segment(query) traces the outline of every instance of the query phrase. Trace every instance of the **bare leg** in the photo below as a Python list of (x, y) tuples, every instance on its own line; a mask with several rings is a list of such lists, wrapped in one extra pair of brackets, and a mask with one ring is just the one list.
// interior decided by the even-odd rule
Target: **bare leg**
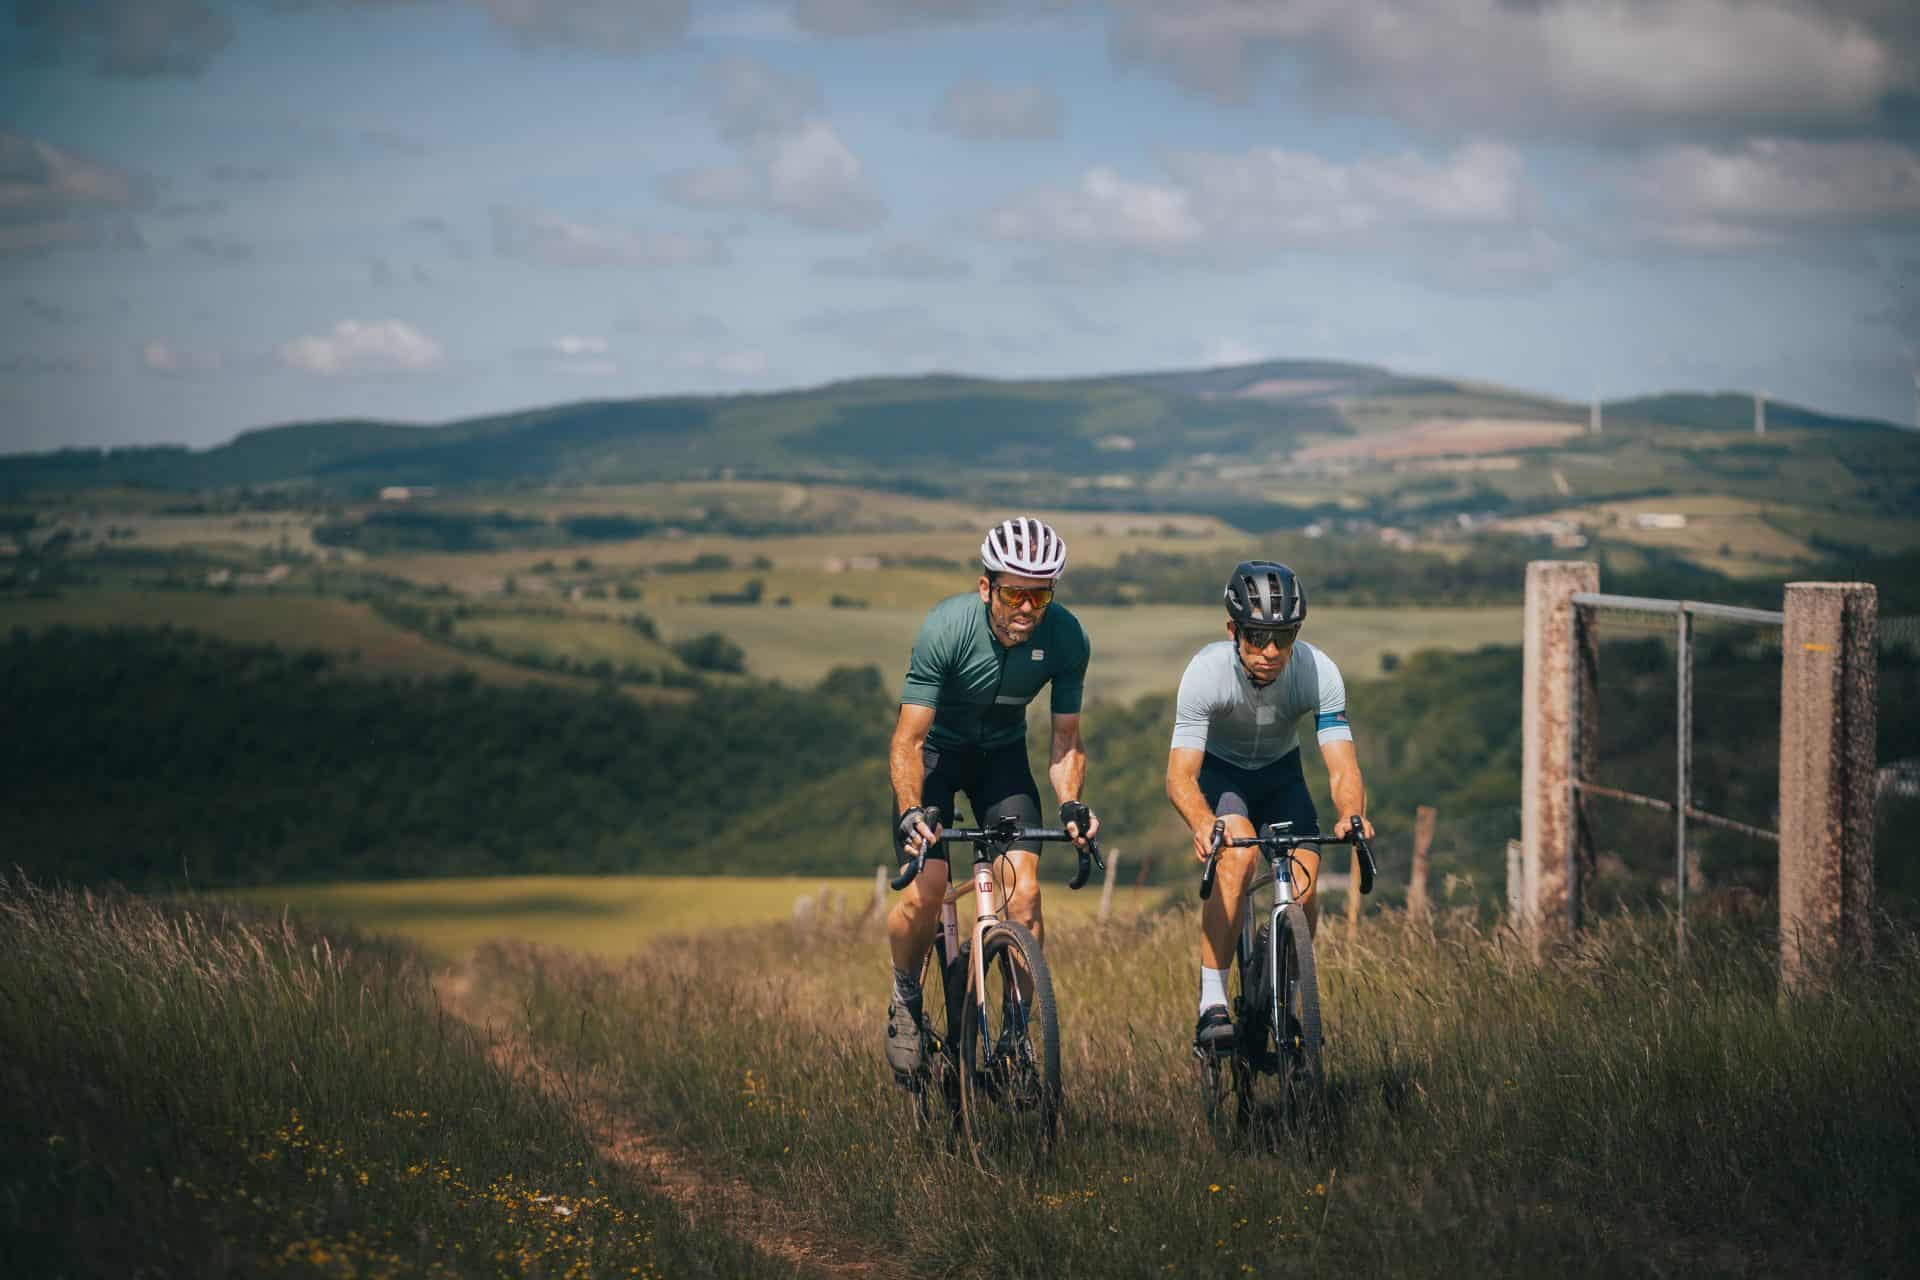
[[(1247, 886), (1258, 864), (1254, 848), (1222, 848), (1217, 856), (1214, 890), (1202, 909), (1201, 964), (1217, 971), (1229, 967), (1235, 957)], [(1255, 835), (1251, 822), (1242, 815), (1227, 815), (1225, 833), (1230, 838), (1245, 838)]]
[(893, 968), (911, 974), (918, 974), (932, 941), (948, 882), (949, 867), (946, 861), (929, 859), (923, 865), (920, 873), (901, 895), (888, 916), (888, 938)]

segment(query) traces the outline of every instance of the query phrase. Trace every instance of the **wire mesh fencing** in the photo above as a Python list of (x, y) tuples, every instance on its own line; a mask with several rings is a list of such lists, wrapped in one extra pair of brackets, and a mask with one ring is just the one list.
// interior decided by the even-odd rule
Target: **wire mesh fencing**
[(1778, 614), (1680, 602), (1579, 596), (1581, 620), (1598, 655), (1595, 695), (1576, 709), (1581, 734), (1591, 744), (1574, 784), (1582, 793), (1596, 855), (1586, 899), (1595, 909), (1662, 904), (1711, 912), (1755, 910), (1777, 883), (1778, 779), (1781, 712), (1781, 632)]

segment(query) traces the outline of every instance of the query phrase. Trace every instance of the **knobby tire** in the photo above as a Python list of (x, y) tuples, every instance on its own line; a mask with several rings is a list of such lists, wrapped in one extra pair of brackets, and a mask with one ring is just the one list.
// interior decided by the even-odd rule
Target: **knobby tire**
[[(973, 988), (971, 967), (959, 1031), (959, 1086), (962, 1126), (975, 1162), (983, 1168), (1006, 1168), (1049, 1155), (1058, 1134), (1062, 1093), (1057, 1009), (1050, 974), (1038, 942), (1023, 925), (1005, 920), (987, 931), (982, 944), (986, 986), (986, 1024), (982, 1024), (979, 994)], [(1009, 977), (1022, 971), (1031, 976), (1032, 995), (1027, 1004), (1026, 1045), (1009, 1050), (1003, 1039), (1011, 1006)]]

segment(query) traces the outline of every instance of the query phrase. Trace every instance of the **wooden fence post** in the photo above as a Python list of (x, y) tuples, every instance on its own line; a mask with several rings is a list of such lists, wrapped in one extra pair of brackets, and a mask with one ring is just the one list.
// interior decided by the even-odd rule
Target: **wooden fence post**
[(1350, 875), (1346, 896), (1347, 915), (1350, 937), (1357, 927), (1361, 912), (1361, 899), (1360, 888), (1361, 876), (1359, 854), (1357, 847), (1350, 846)]
[(1105, 923), (1110, 919), (1112, 901), (1117, 873), (1117, 866), (1120, 856), (1119, 849), (1105, 851), (1106, 865), (1104, 884), (1099, 905), (1098, 918), (1100, 922)]
[[(1596, 710), (1591, 687), (1598, 664), (1591, 660), (1595, 640), (1587, 627), (1577, 639), (1572, 595), (1598, 592), (1599, 566), (1590, 562), (1536, 561), (1527, 565), (1524, 615), (1522, 833), (1526, 908), (1521, 915), (1536, 959), (1547, 944), (1568, 940), (1580, 921), (1580, 865), (1585, 829), (1571, 784), (1576, 766), (1575, 724), (1590, 735)], [(1582, 703), (1580, 720), (1576, 721), (1576, 698)]]
[(1409, 919), (1424, 919), (1429, 915), (1428, 885), (1428, 862), (1437, 820), (1437, 811), (1433, 806), (1422, 805), (1417, 807), (1412, 856), (1412, 869), (1408, 886), (1407, 909)]
[(1525, 917), (1530, 899), (1526, 891), (1525, 880), (1525, 865), (1522, 841), (1508, 840), (1506, 846), (1506, 897), (1509, 923), (1515, 930), (1524, 934), (1529, 932)]
[(1867, 583), (1790, 583), (1785, 587), (1780, 750), (1780, 959), (1782, 994), (1818, 987), (1838, 961), (1865, 959), (1870, 954), (1875, 812), (1874, 784), (1878, 640), (1876, 588)]
[(884, 920), (887, 912), (887, 899), (890, 877), (886, 865), (876, 865), (872, 911), (875, 917)]

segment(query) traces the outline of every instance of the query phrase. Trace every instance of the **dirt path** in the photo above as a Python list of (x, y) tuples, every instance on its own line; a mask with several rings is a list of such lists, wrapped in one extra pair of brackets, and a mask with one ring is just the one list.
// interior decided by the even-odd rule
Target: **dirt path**
[(828, 1236), (797, 1221), (738, 1180), (706, 1168), (619, 1113), (610, 1103), (605, 1082), (591, 1076), (567, 1075), (542, 1058), (515, 1026), (511, 1009), (490, 1006), (476, 993), (470, 972), (458, 971), (437, 974), (433, 986), (443, 1007), (479, 1034), (491, 1061), (514, 1080), (566, 1106), (605, 1159), (635, 1175), (668, 1197), (692, 1220), (724, 1221), (732, 1233), (757, 1251), (812, 1275), (888, 1280), (906, 1275), (901, 1267), (860, 1244)]

